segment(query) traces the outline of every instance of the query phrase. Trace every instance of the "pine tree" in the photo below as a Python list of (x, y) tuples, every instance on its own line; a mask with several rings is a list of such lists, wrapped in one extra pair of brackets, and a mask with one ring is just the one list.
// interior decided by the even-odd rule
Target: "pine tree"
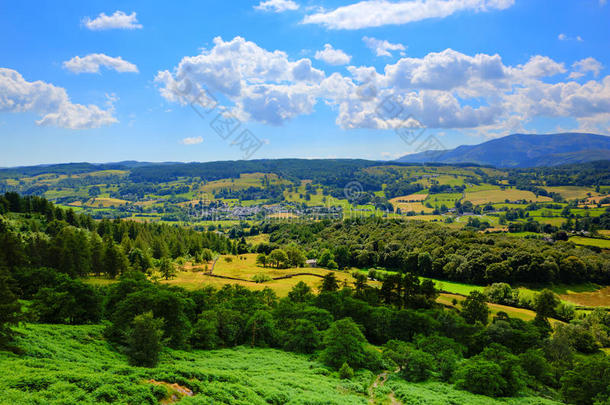
[(12, 326), (16, 326), (21, 320), (21, 306), (16, 295), (10, 290), (10, 278), (6, 270), (0, 269), (0, 348), (10, 348), (10, 343), (13, 338), (15, 333), (12, 329)]

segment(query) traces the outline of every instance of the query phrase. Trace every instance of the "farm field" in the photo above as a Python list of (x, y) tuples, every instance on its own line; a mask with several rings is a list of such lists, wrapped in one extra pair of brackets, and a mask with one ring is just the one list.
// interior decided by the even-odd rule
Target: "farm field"
[(590, 238), (578, 236), (572, 236), (569, 240), (575, 244), (589, 246), (593, 246), (605, 249), (610, 249), (610, 240), (606, 239), (602, 239)]
[(498, 188), (496, 189), (491, 189), (476, 191), (467, 190), (464, 197), (464, 201), (471, 201), (473, 204), (478, 205), (490, 203), (499, 203), (507, 201), (516, 201), (523, 200), (537, 202), (553, 201), (549, 197), (541, 196), (537, 196), (533, 193), (529, 191), (513, 189), (508, 189), (502, 190)]
[(589, 197), (594, 197), (599, 196), (599, 192), (598, 194), (593, 187), (567, 186), (559, 186), (557, 187), (543, 187), (546, 191), (560, 194), (564, 199), (568, 200), (581, 199), (585, 199)]
[(555, 291), (562, 300), (579, 305), (591, 307), (601, 306), (610, 308), (610, 286), (607, 286), (587, 291), (575, 291), (568, 288)]

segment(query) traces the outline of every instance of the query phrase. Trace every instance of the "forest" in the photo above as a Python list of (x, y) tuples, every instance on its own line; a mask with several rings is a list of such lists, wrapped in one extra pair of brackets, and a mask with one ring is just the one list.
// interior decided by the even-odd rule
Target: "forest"
[[(537, 316), (528, 322), (501, 311), (492, 314), (487, 302), (507, 300), (503, 285), (525, 282), (536, 283), (592, 281), (609, 284), (609, 255), (563, 241), (544, 241), (483, 234), (467, 230), (452, 230), (437, 224), (374, 218), (304, 223), (261, 223), (258, 231), (269, 240), (251, 244), (235, 234), (234, 240), (219, 233), (169, 225), (118, 220), (93, 221), (90, 217), (57, 207), (43, 198), (8, 193), (0, 198), (0, 338), (2, 366), (7, 376), (0, 384), (10, 403), (114, 402), (127, 403), (164, 403), (176, 397), (187, 403), (287, 403), (309, 395), (307, 403), (362, 403), (385, 400), (390, 395), (408, 403), (414, 396), (432, 395), (426, 390), (442, 388), (466, 403), (496, 398), (535, 403), (605, 404), (610, 400), (608, 381), (610, 358), (600, 349), (609, 344), (610, 314), (602, 308), (577, 316), (566, 316), (557, 295), (545, 288), (529, 303)], [(171, 366), (177, 361), (206, 353), (213, 357), (229, 355), (224, 350), (240, 347), (244, 350), (278, 350), (270, 353), (290, 353), (317, 371), (320, 384), (335, 384), (343, 394), (325, 394), (301, 387), (262, 396), (263, 388), (251, 392), (239, 382), (255, 364), (244, 364), (245, 369), (214, 376), (196, 368)], [(252, 289), (229, 282), (220, 288), (202, 285), (189, 289), (160, 282), (154, 273), (168, 279), (175, 276), (179, 262), (207, 263), (219, 255), (239, 261), (244, 252), (258, 253), (262, 268), (268, 264), (278, 268), (303, 266), (305, 258), (315, 258), (319, 265), (330, 269), (314, 286), (298, 281), (285, 296), (279, 296), (272, 288)], [(100, 369), (100, 378), (83, 377), (53, 363), (61, 360), (57, 346), (49, 346), (47, 325), (69, 325), (72, 329), (57, 329), (59, 342), (67, 332), (92, 344), (107, 343), (91, 366)], [(438, 303), (439, 289), (426, 276), (493, 286), (485, 292), (471, 291), (458, 308)], [(109, 284), (90, 284), (99, 274), (114, 281)], [(105, 376), (109, 366), (125, 378)], [(40, 341), (29, 347), (34, 331), (40, 334)], [(353, 271), (353, 282), (347, 282), (342, 273)], [(244, 356), (256, 356), (256, 352), (244, 352)]]

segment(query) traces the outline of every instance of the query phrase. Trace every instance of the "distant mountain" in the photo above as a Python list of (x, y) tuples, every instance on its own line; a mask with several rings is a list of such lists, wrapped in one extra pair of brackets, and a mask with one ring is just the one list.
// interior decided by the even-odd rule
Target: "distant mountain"
[(451, 150), (439, 151), (428, 151), (415, 154), (405, 155), (395, 161), (406, 163), (445, 163), (449, 164), (466, 163), (474, 163), (482, 165), (490, 165), (498, 167), (525, 167), (554, 166), (562, 164), (573, 164), (601, 160), (610, 160), (610, 137), (601, 135), (582, 133), (563, 133), (545, 135), (515, 134), (488, 141), (478, 145), (463, 145)]

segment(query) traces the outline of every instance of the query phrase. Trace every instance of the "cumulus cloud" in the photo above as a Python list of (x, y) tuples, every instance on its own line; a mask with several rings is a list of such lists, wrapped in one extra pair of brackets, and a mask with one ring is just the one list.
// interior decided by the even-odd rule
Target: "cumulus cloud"
[(344, 65), (349, 63), (352, 57), (343, 51), (338, 49), (334, 49), (331, 44), (325, 44), (323, 50), (320, 50), (315, 53), (315, 59), (324, 61), (326, 63), (332, 65)]
[(169, 101), (184, 102), (184, 93), (195, 97), (203, 91), (222, 94), (235, 104), (233, 112), (242, 118), (255, 120), (260, 122), (277, 125), (295, 116), (311, 112), (316, 101), (317, 85), (325, 77), (324, 72), (313, 67), (310, 59), (291, 61), (285, 53), (280, 51), (270, 52), (243, 38), (237, 37), (230, 41), (225, 41), (218, 37), (214, 39), (214, 47), (196, 56), (184, 57), (173, 73), (166, 71), (157, 72), (156, 81), (161, 84), (161, 95)]
[[(406, 127), (457, 128), (490, 132), (510, 128), (522, 128), (524, 123), (538, 117), (572, 117), (582, 124), (602, 125), (610, 109), (610, 76), (582, 84), (574, 81), (557, 81), (556, 75), (568, 72), (564, 64), (538, 54), (521, 64), (505, 65), (500, 55), (481, 54), (469, 55), (450, 49), (431, 53), (419, 58), (404, 57), (379, 70), (371, 66), (348, 66), (346, 75), (336, 72), (329, 75), (313, 66), (310, 59), (291, 60), (284, 52), (266, 50), (240, 37), (227, 41), (216, 37), (213, 47), (195, 56), (185, 56), (175, 69), (158, 72), (156, 80), (160, 85), (160, 92), (168, 101), (185, 103), (184, 94), (196, 95), (205, 89), (218, 98), (229, 100), (228, 110), (240, 119), (279, 125), (295, 117), (311, 113), (319, 101), (336, 110), (336, 123), (343, 128), (400, 129)], [(585, 59), (574, 64), (573, 70), (600, 75), (601, 69), (595, 60)], [(387, 104), (393, 107), (385, 111)]]
[(130, 72), (137, 73), (138, 69), (136, 65), (124, 60), (120, 57), (111, 57), (104, 54), (90, 54), (83, 57), (76, 56), (67, 61), (63, 62), (63, 67), (75, 73), (99, 73), (100, 67), (101, 66), (120, 72)]
[(576, 62), (571, 67), (575, 70), (569, 74), (569, 78), (575, 79), (583, 77), (590, 72), (596, 77), (597, 77), (603, 68), (603, 65), (598, 61), (591, 57), (589, 57)]
[(184, 138), (179, 142), (185, 145), (192, 145), (199, 144), (203, 142), (203, 140), (202, 136), (199, 136), (195, 137), (186, 137)]
[(510, 7), (514, 4), (514, 0), (416, 0), (391, 2), (386, 0), (365, 0), (329, 11), (322, 11), (305, 16), (303, 23), (308, 24), (319, 24), (331, 29), (358, 29), (388, 25), (404, 24), (432, 18), (445, 18), (455, 13), (464, 11), (485, 12), (495, 10), (502, 10)]
[(127, 14), (122, 11), (118, 10), (109, 16), (104, 13), (100, 13), (96, 18), (92, 19), (88, 17), (84, 18), (82, 21), (85, 27), (91, 30), (125, 29), (133, 30), (134, 29), (141, 29), (142, 25), (138, 23), (136, 13)]
[(41, 81), (29, 82), (24, 79), (20, 73), (12, 69), (0, 68), (0, 112), (34, 112), (42, 117), (35, 123), (42, 126), (54, 126), (72, 129), (83, 129), (94, 128), (119, 122), (113, 115), (113, 109), (111, 105), (105, 110), (95, 105), (89, 105), (73, 104), (64, 89)]
[(253, 8), (258, 10), (279, 13), (286, 11), (292, 10), (296, 10), (300, 7), (297, 3), (291, 0), (265, 0), (267, 1), (262, 1), (256, 6)]
[(364, 36), (362, 39), (366, 46), (374, 52), (378, 56), (390, 56), (392, 55), (390, 51), (403, 51), (406, 49), (404, 45), (391, 43), (386, 40), (381, 40), (371, 37)]

